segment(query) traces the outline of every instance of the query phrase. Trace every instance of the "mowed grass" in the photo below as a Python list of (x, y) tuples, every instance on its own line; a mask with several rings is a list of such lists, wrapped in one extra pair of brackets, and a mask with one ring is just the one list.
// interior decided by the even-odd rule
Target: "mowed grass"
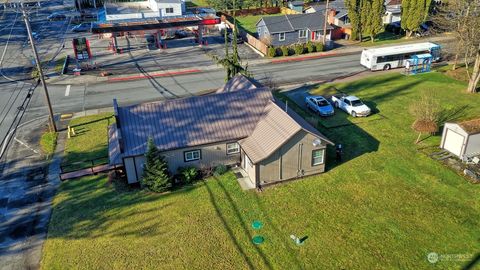
[[(410, 128), (413, 119), (408, 112), (407, 107), (419, 97), (422, 90), (433, 91), (451, 113), (459, 107), (464, 109), (448, 117), (464, 119), (480, 115), (480, 95), (464, 94), (465, 83), (453, 80), (439, 73), (406, 77), (395, 73), (336, 85), (341, 91), (357, 95), (375, 106), (386, 119), (321, 130), (331, 139), (344, 145), (344, 161), (339, 164), (335, 163), (332, 148), (328, 152), (326, 173), (266, 189), (262, 192), (242, 192), (232, 173), (165, 195), (152, 194), (137, 190), (126, 191), (108, 183), (105, 176), (96, 176), (63, 183), (56, 197), (47, 240), (44, 246), (42, 264), (42, 269), (322, 269), (459, 269), (470, 262), (478, 252), (480, 207), (479, 202), (479, 186), (471, 184), (454, 172), (417, 151), (418, 145), (413, 145), (416, 135)], [(428, 263), (426, 255), (431, 252), (442, 254), (458, 254), (467, 260), (441, 260), (435, 264)], [(296, 246), (290, 238), (292, 234), (308, 238), (302, 246)], [(265, 236), (265, 243), (257, 246), (251, 243), (251, 238), (258, 234)], [(251, 222), (255, 220), (263, 221), (264, 227), (258, 231), (251, 229)], [(421, 146), (437, 144), (439, 135), (424, 141)]]
[(55, 148), (57, 143), (57, 133), (48, 131), (42, 134), (40, 140), (40, 144), (42, 151), (47, 157), (47, 158), (51, 156), (55, 152)]
[(252, 35), (256, 34), (257, 30), (256, 25), (259, 20), (263, 17), (274, 16), (282, 16), (282, 14), (265, 14), (263, 15), (257, 15), (243, 16), (239, 16), (235, 19), (237, 19), (237, 24), (247, 32)]
[(115, 119), (112, 113), (102, 113), (100, 114), (76, 118), (71, 120), (69, 124), (74, 130), (76, 134), (66, 141), (65, 150), (65, 155), (62, 164), (67, 171), (76, 170), (92, 166), (92, 159), (94, 165), (100, 164), (108, 162), (108, 141), (107, 126), (115, 122)]

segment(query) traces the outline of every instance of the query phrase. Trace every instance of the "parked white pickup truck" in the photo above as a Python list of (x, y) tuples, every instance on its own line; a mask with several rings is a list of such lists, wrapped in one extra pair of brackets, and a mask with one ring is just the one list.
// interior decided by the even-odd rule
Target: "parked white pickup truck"
[(332, 100), (336, 108), (339, 108), (343, 110), (349, 114), (354, 117), (362, 116), (366, 116), (370, 115), (371, 111), (371, 109), (366, 105), (358, 98), (354, 96), (350, 96), (343, 94), (332, 95)]

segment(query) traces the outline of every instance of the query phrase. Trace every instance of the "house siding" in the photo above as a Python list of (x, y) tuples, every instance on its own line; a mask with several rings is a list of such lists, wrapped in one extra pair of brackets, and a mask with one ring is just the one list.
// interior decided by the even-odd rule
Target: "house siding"
[(243, 150), (242, 152), (242, 163), (241, 165), (249, 177), (251, 181), (257, 185), (257, 175), (258, 177), (257, 170), (257, 165), (250, 162), (251, 166), (246, 161), (248, 156)]
[(478, 134), (473, 134), (468, 136), (466, 149), (464, 154), (468, 156), (474, 154), (480, 154), (480, 133)]
[(135, 168), (135, 166), (134, 157), (124, 158), (124, 165), (127, 177), (128, 182), (129, 184), (133, 183), (138, 182), (137, 175)]
[(259, 21), (257, 25), (257, 34), (260, 40), (263, 38), (268, 37), (270, 34), (268, 30), (268, 28), (266, 28), (264, 20), (263, 19)]
[[(322, 165), (312, 166), (312, 150), (322, 149), (326, 150), (326, 143), (322, 141), (322, 144), (316, 147), (311, 143), (317, 138), (312, 135), (304, 131), (300, 131), (279, 149), (273, 153), (270, 157), (258, 163), (259, 170), (259, 174), (258, 176), (260, 185), (266, 185), (294, 178), (316, 174), (324, 172), (325, 168), (326, 152), (324, 152), (324, 161)], [(299, 158), (301, 148), (301, 157)]]
[[(174, 150), (161, 152), (167, 162), (170, 173), (175, 174), (179, 167), (193, 166), (199, 168), (216, 166), (221, 164), (228, 165), (234, 165), (240, 162), (240, 153), (227, 155), (226, 150), (226, 144), (233, 141), (219, 143), (199, 146), (195, 147), (178, 149)], [(128, 183), (134, 183), (138, 181), (142, 178), (143, 170), (143, 166), (145, 162), (145, 156), (136, 156), (134, 157), (129, 157), (124, 159), (125, 168), (127, 173)], [(193, 161), (188, 162), (184, 161), (184, 151), (198, 150), (201, 150), (201, 160)]]

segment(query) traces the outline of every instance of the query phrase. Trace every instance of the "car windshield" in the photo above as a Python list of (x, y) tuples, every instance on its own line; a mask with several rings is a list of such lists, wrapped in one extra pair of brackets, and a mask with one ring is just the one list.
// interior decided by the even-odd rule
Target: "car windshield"
[(325, 100), (321, 100), (317, 101), (318, 106), (323, 107), (323, 106), (327, 106), (330, 104)]
[(353, 100), (352, 102), (351, 100), (351, 105), (355, 107), (360, 106), (364, 105), (362, 104), (364, 103), (360, 100)]

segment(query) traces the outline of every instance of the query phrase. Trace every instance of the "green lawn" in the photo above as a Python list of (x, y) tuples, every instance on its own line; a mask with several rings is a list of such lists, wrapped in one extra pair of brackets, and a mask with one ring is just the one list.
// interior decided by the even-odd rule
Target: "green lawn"
[(68, 171), (85, 168), (91, 166), (94, 159), (94, 165), (106, 163), (108, 162), (108, 148), (107, 127), (115, 121), (112, 113), (102, 113), (100, 114), (76, 118), (70, 121), (69, 125), (74, 128), (76, 134), (66, 141), (64, 158), (62, 162), (64, 168)]
[(263, 14), (265, 15), (261, 15), (241, 16), (237, 17), (237, 22), (240, 27), (250, 34), (254, 35), (257, 31), (256, 28), (256, 24), (262, 17), (275, 16), (279, 16), (283, 14)]
[(187, 8), (188, 7), (208, 7), (209, 5), (207, 1), (208, 0), (188, 0), (190, 1), (186, 1)]
[[(47, 240), (44, 246), (42, 265), (43, 269), (236, 269), (458, 269), (468, 261), (441, 261), (434, 265), (425, 260), (428, 253), (474, 255), (478, 252), (480, 221), (479, 186), (471, 184), (454, 172), (417, 151), (416, 136), (410, 127), (413, 120), (407, 109), (423, 90), (434, 91), (448, 112), (444, 119), (467, 118), (480, 115), (480, 95), (464, 94), (465, 83), (452, 80), (439, 72), (407, 77), (397, 74), (379, 75), (371, 78), (335, 85), (342, 91), (360, 96), (386, 118), (335, 128), (319, 127), (328, 137), (345, 147), (344, 163), (336, 164), (331, 148), (327, 159), (328, 171), (323, 174), (269, 188), (260, 193), (242, 191), (230, 173), (169, 194), (160, 195), (120, 188), (118, 184), (110, 185), (104, 175), (63, 182), (56, 197)], [(296, 246), (290, 238), (291, 234), (309, 237), (303, 246)], [(257, 234), (264, 236), (266, 240), (261, 246), (252, 245), (251, 238)], [(254, 231), (250, 225), (253, 220), (261, 220), (265, 225), (260, 231)], [(439, 135), (424, 141), (421, 146), (438, 144)], [(293, 105), (288, 104), (290, 109), (300, 109)]]
[(53, 132), (48, 132), (48, 131), (43, 133), (40, 139), (40, 144), (42, 151), (47, 157), (47, 158), (52, 156), (55, 150), (55, 149), (57, 142), (57, 133)]

